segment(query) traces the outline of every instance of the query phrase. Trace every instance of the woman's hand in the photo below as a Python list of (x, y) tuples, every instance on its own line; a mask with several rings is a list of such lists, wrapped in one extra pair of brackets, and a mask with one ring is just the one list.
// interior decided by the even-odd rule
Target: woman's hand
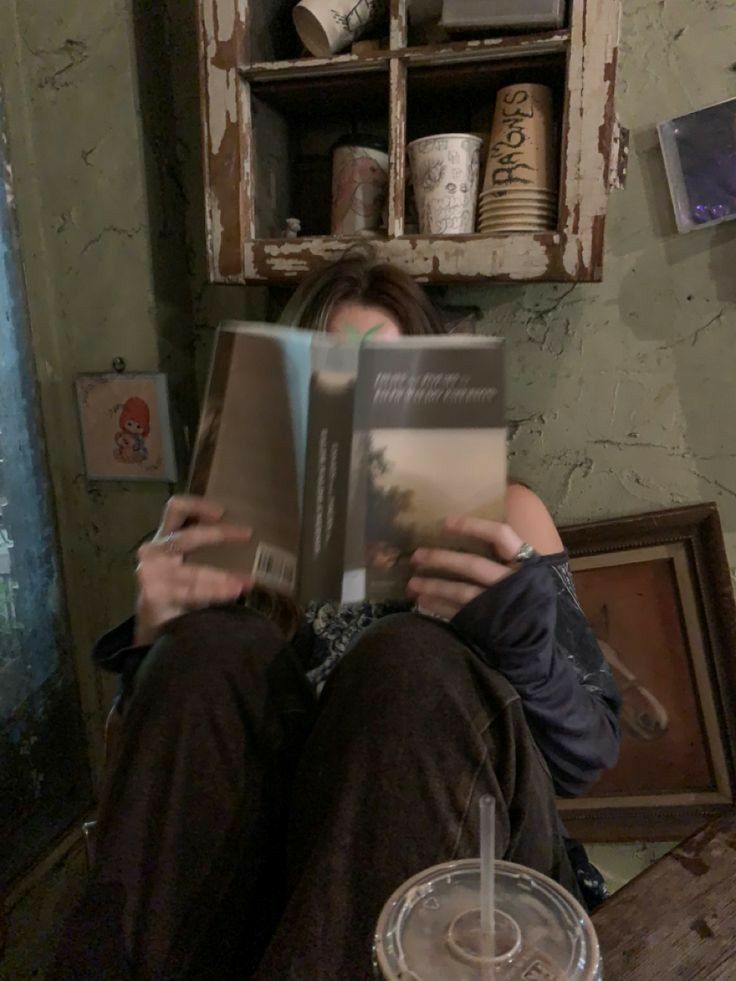
[[(475, 517), (448, 518), (444, 525), (448, 531), (477, 539), (489, 546), (489, 552), (496, 556), (497, 560), (467, 553), (441, 549), (417, 549), (411, 560), (417, 571), (408, 583), (409, 594), (415, 598), (418, 610), (449, 620), (486, 589), (513, 574), (514, 569), (505, 564), (513, 561), (524, 543), (520, 536), (509, 525)], [(443, 578), (442, 573), (449, 574), (453, 579)], [(458, 577), (464, 581), (455, 581)]]
[(161, 627), (168, 621), (186, 612), (216, 604), (232, 602), (253, 586), (251, 577), (246, 574), (240, 575), (184, 561), (184, 556), (201, 547), (227, 543), (244, 543), (251, 539), (251, 529), (222, 523), (224, 508), (197, 496), (173, 496), (167, 503), (159, 529), (153, 539), (138, 550), (135, 644), (151, 644)]

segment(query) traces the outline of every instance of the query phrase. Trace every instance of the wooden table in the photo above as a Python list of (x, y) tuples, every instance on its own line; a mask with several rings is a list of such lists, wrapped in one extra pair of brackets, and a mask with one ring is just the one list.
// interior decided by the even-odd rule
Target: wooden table
[(596, 911), (593, 920), (601, 945), (605, 981), (736, 981), (736, 809), (699, 831), (626, 885)]

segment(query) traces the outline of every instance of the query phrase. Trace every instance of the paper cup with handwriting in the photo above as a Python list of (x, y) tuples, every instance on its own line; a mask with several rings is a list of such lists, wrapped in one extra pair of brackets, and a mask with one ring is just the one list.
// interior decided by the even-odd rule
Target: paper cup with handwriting
[(552, 97), (551, 89), (544, 85), (528, 83), (512, 85), (498, 90), (483, 185), (483, 192), (503, 190), (513, 191), (535, 189), (555, 191), (557, 187), (557, 173), (554, 148)]
[(482, 139), (471, 133), (450, 133), (422, 138), (409, 143), (408, 150), (420, 233), (439, 235), (467, 234), (474, 232), (478, 192), (481, 148)]
[(348, 47), (363, 34), (365, 30), (385, 16), (387, 11), (387, 0), (301, 0), (293, 10), (293, 19), (296, 30), (302, 42), (309, 52), (315, 57), (326, 58)]
[(338, 236), (367, 235), (380, 228), (388, 191), (388, 157), (386, 140), (369, 135), (356, 134), (340, 138), (333, 148), (331, 233)]

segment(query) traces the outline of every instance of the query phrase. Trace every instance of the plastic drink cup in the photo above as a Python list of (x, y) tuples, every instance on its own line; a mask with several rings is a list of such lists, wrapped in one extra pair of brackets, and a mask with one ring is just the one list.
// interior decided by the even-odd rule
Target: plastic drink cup
[(403, 884), (388, 900), (379, 918), (374, 941), (374, 965), (376, 977), (388, 981), (508, 981), (600, 981), (602, 974), (599, 946), (592, 923), (580, 904), (559, 884), (536, 871), (506, 861), (495, 862), (494, 950), (493, 964), (482, 956), (480, 916), (480, 862), (476, 859), (441, 864), (421, 872)]

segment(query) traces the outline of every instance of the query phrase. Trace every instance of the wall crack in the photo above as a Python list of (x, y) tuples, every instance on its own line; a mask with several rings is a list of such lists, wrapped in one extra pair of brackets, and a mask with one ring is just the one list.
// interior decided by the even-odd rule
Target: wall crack
[(127, 229), (112, 225), (104, 227), (101, 232), (86, 243), (81, 250), (80, 254), (84, 254), (90, 249), (99, 243), (103, 237), (109, 234), (119, 235), (130, 239), (134, 237), (143, 230), (144, 225), (142, 224), (131, 229)]

